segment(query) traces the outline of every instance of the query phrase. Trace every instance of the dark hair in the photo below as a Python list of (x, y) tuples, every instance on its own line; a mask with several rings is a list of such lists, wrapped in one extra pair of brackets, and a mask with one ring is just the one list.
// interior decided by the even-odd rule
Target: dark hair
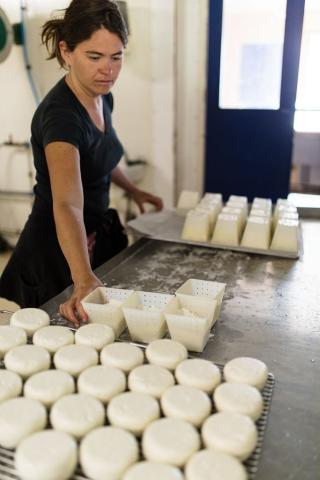
[(113, 33), (117, 34), (125, 47), (128, 40), (128, 35), (125, 23), (117, 4), (112, 0), (72, 0), (68, 8), (60, 11), (64, 12), (64, 16), (55, 18), (49, 20), (43, 25), (41, 37), (42, 43), (46, 45), (49, 55), (48, 59), (56, 58), (61, 66), (65, 68), (65, 63), (61, 55), (59, 45), (59, 41), (65, 41), (67, 46), (70, 51), (74, 50), (78, 44), (90, 38), (93, 33), (99, 29), (104, 28)]

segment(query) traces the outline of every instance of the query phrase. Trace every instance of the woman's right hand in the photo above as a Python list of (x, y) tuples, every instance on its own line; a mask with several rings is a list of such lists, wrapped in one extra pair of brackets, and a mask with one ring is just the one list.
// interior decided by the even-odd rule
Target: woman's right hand
[(80, 281), (74, 283), (74, 288), (73, 292), (71, 296), (67, 301), (60, 305), (59, 311), (62, 316), (66, 319), (73, 323), (78, 327), (81, 321), (86, 322), (88, 319), (88, 317), (81, 303), (80, 303), (83, 298), (96, 288), (104, 284), (92, 273), (85, 278)]

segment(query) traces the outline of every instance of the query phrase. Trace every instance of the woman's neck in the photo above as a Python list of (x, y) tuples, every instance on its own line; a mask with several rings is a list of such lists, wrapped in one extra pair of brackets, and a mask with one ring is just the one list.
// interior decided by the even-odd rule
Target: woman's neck
[(90, 92), (84, 89), (77, 81), (73, 79), (72, 75), (69, 71), (65, 78), (66, 83), (78, 99), (87, 110), (96, 109), (100, 109), (102, 102), (101, 95), (94, 96), (90, 94)]

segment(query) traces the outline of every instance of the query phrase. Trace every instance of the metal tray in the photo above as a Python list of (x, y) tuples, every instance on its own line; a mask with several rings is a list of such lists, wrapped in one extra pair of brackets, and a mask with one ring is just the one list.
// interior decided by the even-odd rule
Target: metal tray
[(206, 247), (210, 248), (236, 251), (241, 252), (295, 259), (299, 258), (302, 252), (302, 236), (300, 230), (299, 241), (299, 249), (298, 253), (293, 253), (275, 250), (265, 249), (257, 249), (238, 246), (230, 246), (206, 242), (197, 242), (185, 240), (181, 238), (181, 234), (186, 215), (178, 215), (175, 210), (165, 210), (155, 213), (149, 213), (138, 216), (137, 218), (128, 222), (128, 227), (139, 234), (155, 239)]
[[(266, 384), (261, 393), (262, 393), (264, 405), (262, 415), (256, 424), (258, 431), (258, 439), (256, 448), (250, 457), (244, 462), (248, 475), (249, 480), (253, 480), (256, 476), (262, 451), (262, 446), (270, 410), (272, 397), (275, 381), (273, 374), (269, 372)], [(10, 449), (6, 449), (0, 446), (0, 480), (18, 480), (21, 478), (17, 476), (14, 466), (14, 450)], [(88, 480), (81, 471), (79, 466), (71, 480)], [(129, 342), (144, 349), (147, 345), (134, 342)], [(220, 369), (222, 374), (224, 365), (214, 362)], [(3, 362), (0, 362), (0, 368), (4, 368)], [(214, 406), (212, 406), (212, 413), (215, 411)], [(196, 356), (190, 355), (189, 358), (192, 358)]]

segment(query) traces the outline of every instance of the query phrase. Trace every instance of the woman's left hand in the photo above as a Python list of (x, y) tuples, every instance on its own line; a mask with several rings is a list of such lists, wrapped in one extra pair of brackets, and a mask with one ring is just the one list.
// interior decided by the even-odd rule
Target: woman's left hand
[(163, 202), (161, 198), (159, 197), (144, 191), (137, 189), (135, 191), (131, 193), (131, 197), (138, 206), (141, 213), (145, 213), (144, 203), (148, 203), (155, 206), (156, 211), (161, 211), (163, 208)]

